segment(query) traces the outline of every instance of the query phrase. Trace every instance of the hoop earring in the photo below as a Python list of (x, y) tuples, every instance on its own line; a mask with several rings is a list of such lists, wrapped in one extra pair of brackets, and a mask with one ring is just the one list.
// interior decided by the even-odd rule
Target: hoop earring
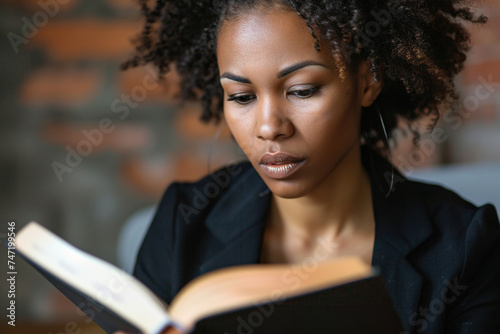
[(217, 141), (221, 134), (221, 133), (225, 126), (225, 122), (222, 122), (214, 136), (211, 142), (210, 146), (209, 153), (207, 161), (207, 167), (208, 173), (209, 175), (212, 171), (211, 170), (211, 160), (213, 153), (214, 147)]
[(394, 191), (394, 179), (395, 175), (394, 170), (394, 166), (392, 162), (392, 152), (390, 146), (387, 132), (383, 118), (380, 112), (380, 110), (378, 113), (382, 127), (386, 140), (387, 148), (388, 150), (388, 154), (391, 166), (391, 178), (390, 187), (385, 197), (388, 198), (390, 194)]

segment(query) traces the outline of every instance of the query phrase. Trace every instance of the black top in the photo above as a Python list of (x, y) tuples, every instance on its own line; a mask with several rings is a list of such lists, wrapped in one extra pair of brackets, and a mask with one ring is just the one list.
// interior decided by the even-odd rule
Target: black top
[[(372, 264), (379, 268), (403, 324), (410, 333), (500, 333), (500, 227), (495, 208), (489, 204), (478, 208), (443, 187), (408, 180), (394, 169), (394, 189), (387, 198), (393, 166), (371, 151), (362, 149), (363, 164), (370, 177), (376, 228), (375, 241)], [(221, 169), (194, 183), (174, 183), (168, 187), (138, 255), (134, 274), (168, 304), (184, 285), (196, 277), (212, 270), (233, 265), (259, 263), (265, 223), (272, 194), (250, 163), (246, 162)]]

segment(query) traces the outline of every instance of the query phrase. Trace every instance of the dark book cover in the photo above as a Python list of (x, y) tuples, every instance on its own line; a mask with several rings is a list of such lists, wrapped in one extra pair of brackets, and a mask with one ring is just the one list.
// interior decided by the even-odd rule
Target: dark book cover
[(263, 334), (280, 333), (295, 334), (318, 333), (365, 334), (399, 334), (404, 331), (391, 299), (380, 276), (372, 277), (290, 298), (278, 302), (262, 304), (217, 315), (199, 321), (193, 333), (198, 334)]

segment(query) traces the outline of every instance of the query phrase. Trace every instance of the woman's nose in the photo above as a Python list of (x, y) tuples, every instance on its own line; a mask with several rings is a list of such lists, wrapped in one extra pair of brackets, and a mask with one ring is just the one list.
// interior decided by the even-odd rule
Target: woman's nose
[(256, 133), (257, 137), (262, 140), (268, 140), (272, 141), (281, 138), (291, 137), (294, 132), (294, 126), (288, 114), (283, 106), (277, 101), (268, 99), (263, 101), (258, 107), (258, 111)]

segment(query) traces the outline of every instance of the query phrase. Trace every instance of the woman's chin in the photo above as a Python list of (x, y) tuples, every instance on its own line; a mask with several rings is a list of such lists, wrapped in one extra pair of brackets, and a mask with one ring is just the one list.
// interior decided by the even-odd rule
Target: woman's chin
[(279, 181), (277, 182), (266, 182), (273, 195), (283, 198), (289, 199), (298, 198), (302, 197), (307, 195), (308, 191), (306, 187), (300, 185), (287, 183), (286, 181)]

